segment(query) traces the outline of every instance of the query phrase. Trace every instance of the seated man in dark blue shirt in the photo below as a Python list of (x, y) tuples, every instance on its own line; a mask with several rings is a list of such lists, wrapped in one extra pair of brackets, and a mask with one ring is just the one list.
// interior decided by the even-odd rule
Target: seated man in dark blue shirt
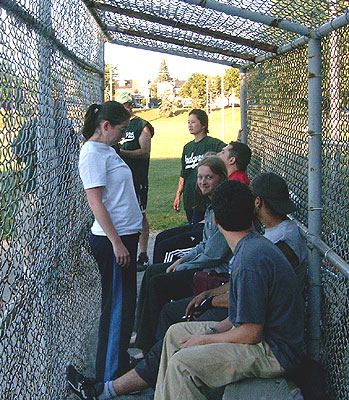
[(212, 205), (218, 225), (234, 254), (229, 291), (229, 309), (228, 318), (219, 323), (207, 322), (182, 323), (171, 326), (166, 334), (155, 393), (154, 400), (179, 398), (192, 399), (205, 399), (202, 388), (217, 388), (250, 377), (270, 378), (278, 376), (295, 367), (302, 359), (303, 327), (303, 300), (294, 270), (282, 252), (269, 241), (251, 230), (254, 206), (254, 199), (249, 189), (240, 183), (232, 181), (221, 184), (213, 194)]
[[(234, 254), (229, 292), (229, 317), (221, 322), (195, 322), (175, 324), (169, 329), (164, 342), (158, 378), (156, 386), (155, 399), (168, 400), (177, 398), (194, 399), (205, 399), (202, 388), (217, 388), (248, 377), (259, 377), (266, 378), (278, 376), (295, 367), (302, 360), (303, 326), (303, 300), (294, 270), (282, 252), (268, 240), (251, 230), (254, 206), (254, 198), (247, 186), (235, 181), (224, 183), (217, 188), (213, 196), (212, 203), (217, 223)], [(72, 387), (84, 387), (85, 392), (94, 393), (96, 397), (86, 397), (108, 399), (130, 390), (130, 376), (134, 379), (133, 390), (148, 386), (133, 370), (113, 382), (108, 382), (103, 385), (90, 382), (70, 367), (68, 378)]]

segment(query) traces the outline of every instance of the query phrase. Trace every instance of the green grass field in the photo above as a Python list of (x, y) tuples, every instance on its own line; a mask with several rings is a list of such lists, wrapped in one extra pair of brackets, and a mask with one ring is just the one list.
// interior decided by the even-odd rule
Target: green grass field
[[(186, 223), (186, 218), (183, 210), (178, 214), (174, 211), (172, 207), (178, 183), (180, 171), (180, 159), (183, 147), (186, 143), (193, 139), (193, 136), (189, 134), (187, 127), (187, 122), (189, 110), (177, 110), (176, 116), (169, 118), (160, 118), (157, 109), (151, 110), (137, 111), (137, 115), (151, 122), (155, 129), (155, 135), (152, 141), (152, 147), (149, 177), (149, 197), (147, 211), (151, 231), (157, 231), (184, 224)], [(224, 141), (227, 143), (236, 139), (238, 131), (240, 127), (240, 108), (235, 108), (234, 119), (234, 124), (232, 124), (232, 109), (228, 107), (225, 111), (224, 123), (225, 127)], [(212, 120), (209, 118), (209, 133), (210, 135), (223, 140), (222, 129), (222, 113), (220, 109), (212, 112)]]

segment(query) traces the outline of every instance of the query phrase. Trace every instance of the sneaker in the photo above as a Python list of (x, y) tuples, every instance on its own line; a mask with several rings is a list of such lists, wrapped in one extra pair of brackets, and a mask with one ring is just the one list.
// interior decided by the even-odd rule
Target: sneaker
[(137, 262), (137, 271), (140, 272), (145, 271), (149, 265), (149, 259), (146, 253), (140, 253)]
[(77, 371), (72, 365), (68, 365), (66, 373), (68, 383), (73, 391), (80, 399), (93, 400), (97, 400), (99, 395), (103, 392), (104, 388), (104, 384), (95, 382), (95, 380), (87, 378), (81, 374), (77, 372)]

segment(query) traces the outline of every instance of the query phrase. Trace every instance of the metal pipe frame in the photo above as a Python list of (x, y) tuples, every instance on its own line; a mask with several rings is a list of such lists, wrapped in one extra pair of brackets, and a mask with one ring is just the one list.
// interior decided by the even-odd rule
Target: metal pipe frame
[[(321, 43), (320, 39), (310, 39), (308, 50), (308, 116), (309, 120), (308, 163), (308, 228), (310, 233), (315, 236), (320, 237), (321, 233), (322, 189), (322, 111), (321, 102), (322, 98), (321, 87), (322, 78), (321, 71)], [(309, 252), (308, 268), (309, 274), (309, 288), (308, 292), (309, 306), (309, 332), (308, 353), (311, 358), (318, 360), (320, 352), (320, 340), (321, 336), (320, 327), (321, 313), (320, 309), (321, 295), (321, 279), (320, 275), (321, 257), (319, 252), (316, 248), (312, 248)]]
[(266, 15), (244, 9), (221, 3), (217, 1), (213, 0), (182, 0), (183, 2), (222, 12), (226, 14), (239, 17), (253, 21), (259, 23), (281, 29), (282, 30), (295, 33), (302, 35), (308, 35), (309, 31), (307, 27), (299, 24), (293, 23), (287, 20), (280, 18), (271, 17)]
[(109, 32), (111, 31), (122, 34), (129, 35), (135, 37), (139, 37), (151, 40), (163, 42), (190, 48), (199, 50), (204, 51), (215, 54), (215, 53), (225, 55), (234, 58), (238, 58), (252, 62), (255, 60), (255, 56), (247, 53), (242, 53), (230, 50), (226, 50), (222, 48), (218, 47), (212, 47), (186, 40), (182, 39), (176, 39), (157, 34), (152, 34), (137, 30), (128, 29), (120, 28), (113, 26), (106, 26), (106, 28)]
[(124, 8), (117, 6), (108, 4), (104, 4), (100, 2), (92, 2), (90, 9), (94, 8), (102, 12), (108, 11), (114, 14), (123, 15), (140, 20), (158, 24), (168, 26), (186, 31), (197, 33), (201, 35), (208, 36), (249, 47), (265, 51), (276, 53), (277, 47), (271, 44), (241, 37), (236, 36), (221, 32), (215, 31), (205, 27), (199, 26), (165, 18)]
[(343, 259), (332, 249), (318, 237), (311, 233), (310, 233), (309, 229), (296, 219), (292, 215), (287, 216), (296, 223), (300, 230), (301, 235), (306, 241), (309, 248), (315, 247), (325, 259), (329, 261), (345, 278), (349, 280), (349, 266), (347, 262)]
[(206, 57), (192, 54), (184, 53), (180, 53), (177, 51), (168, 49), (160, 48), (151, 48), (150, 50), (149, 46), (138, 44), (126, 43), (120, 40), (112, 40), (111, 43), (128, 47), (131, 47), (140, 49), (168, 54), (182, 57), (187, 58), (195, 59), (207, 62), (212, 62), (212, 63), (224, 65), (235, 68), (240, 68), (241, 64), (236, 63), (232, 63), (228, 61), (221, 60), (217, 60), (213, 59), (211, 60)]
[(240, 70), (240, 102), (241, 124), (241, 130), (242, 128), (241, 137), (241, 142), (247, 144), (248, 144), (248, 135), (247, 114), (247, 70), (245, 67), (241, 67)]
[(25, 10), (14, 0), (1, 0), (1, 5), (7, 12), (11, 13), (22, 20), (25, 24), (32, 28), (37, 33), (51, 41), (57, 49), (72, 60), (78, 65), (84, 69), (92, 72), (96, 73), (102, 77), (104, 72), (100, 70), (93, 65), (89, 63), (77, 56), (62, 43), (56, 37), (53, 30), (49, 27), (44, 25)]
[(310, 42), (310, 38), (319, 39), (340, 28), (344, 26), (349, 24), (349, 10), (346, 13), (323, 25), (319, 27), (312, 30), (309, 34), (309, 36), (304, 36), (299, 38), (285, 45), (281, 46), (277, 49), (276, 54), (273, 52), (269, 52), (263, 55), (255, 57), (255, 63), (259, 63), (264, 61), (278, 56), (279, 55), (284, 54), (297, 48), (303, 47), (305, 45)]

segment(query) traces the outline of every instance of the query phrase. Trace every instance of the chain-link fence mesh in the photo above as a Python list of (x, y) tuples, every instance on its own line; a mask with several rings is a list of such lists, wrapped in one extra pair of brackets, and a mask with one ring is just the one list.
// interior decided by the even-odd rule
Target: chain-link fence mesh
[(101, 101), (102, 77), (97, 71), (103, 68), (103, 38), (93, 19), (81, 1), (45, 0), (6, 2), (0, 10), (0, 180), (0, 280), (0, 399), (62, 399), (65, 388), (64, 370), (68, 362), (82, 363), (86, 341), (98, 308), (99, 280), (97, 270), (87, 250), (87, 225), (91, 217), (77, 172), (77, 164), (79, 149), (79, 133), (85, 108), (92, 102)]
[[(0, 399), (56, 399), (64, 397), (65, 386), (64, 369), (68, 361), (82, 367), (86, 340), (98, 309), (99, 293), (98, 273), (88, 252), (86, 240), (90, 215), (77, 173), (79, 145), (78, 133), (81, 126), (84, 111), (90, 103), (101, 100), (103, 56), (103, 42), (101, 33), (82, 0), (2, 0), (0, 10), (0, 225), (0, 369)], [(254, 156), (250, 170), (251, 177), (261, 171), (273, 170), (284, 177), (289, 185), (293, 199), (299, 208), (296, 217), (307, 226), (308, 90), (307, 48), (305, 47), (255, 66), (248, 71), (249, 140)], [(348, 137), (349, 115), (348, 92), (348, 29), (342, 27), (322, 40), (323, 64), (323, 240), (343, 258), (348, 261)], [(348, 282), (334, 267), (324, 260), (322, 267), (322, 360), (329, 376), (329, 397), (340, 400), (348, 398)], [(316, 11), (308, 14), (301, 7), (303, 3), (276, 1), (273, 13), (302, 22), (306, 13), (309, 25), (324, 23), (338, 3), (330, 2), (328, 8), (319, 0)], [(224, 23), (219, 23), (219, 29), (211, 24), (214, 12), (188, 7), (209, 22), (206, 28), (235, 32), (237, 18), (227, 18), (234, 23), (223, 29)], [(280, 34), (274, 27), (262, 30), (261, 40), (267, 40), (271, 33), (279, 33), (272, 42), (277, 45), (287, 43), (294, 35)], [(183, 2), (176, 2), (174, 7), (163, 7), (170, 19), (182, 12), (192, 22)], [(270, 13), (269, 2), (250, 1), (246, 7)], [(127, 2), (126, 6), (134, 11), (149, 12), (138, 4)], [(256, 24), (244, 25), (239, 18), (242, 31), (252, 29), (252, 38), (256, 33)], [(148, 2), (150, 8), (162, 7), (159, 2)], [(124, 22), (111, 19), (110, 24)], [(123, 34), (119, 32), (119, 42), (123, 41)], [(171, 34), (177, 37), (176, 26)], [(174, 50), (183, 53), (183, 46)], [(326, 14), (319, 9), (324, 5)], [(341, 13), (346, 7), (341, 3)]]
[[(267, 61), (248, 70), (248, 121), (249, 133), (248, 140), (254, 156), (250, 168), (251, 176), (264, 171), (273, 171), (283, 176), (288, 183), (292, 197), (299, 209), (295, 217), (307, 226), (308, 168), (308, 90), (307, 48), (301, 48), (281, 57)], [(322, 240), (347, 262), (348, 260), (348, 200), (349, 196), (348, 173), (349, 165), (348, 144), (349, 112), (348, 95), (349, 79), (348, 44), (349, 34), (347, 28), (342, 28), (325, 38), (322, 43), (323, 105), (323, 144), (322, 149), (323, 183)], [(349, 309), (348, 305), (349, 285), (345, 277), (326, 261), (321, 269), (322, 289), (322, 326), (321, 359), (329, 377), (328, 386), (330, 398), (340, 400), (349, 398), (348, 378), (348, 344)]]

